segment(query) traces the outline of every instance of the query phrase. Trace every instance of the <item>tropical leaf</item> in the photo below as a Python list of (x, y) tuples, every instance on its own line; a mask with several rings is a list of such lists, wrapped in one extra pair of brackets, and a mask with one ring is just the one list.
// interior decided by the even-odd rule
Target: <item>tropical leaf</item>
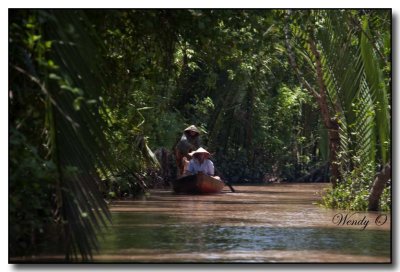
[[(24, 56), (23, 61), (13, 57), (10, 67), (14, 73), (28, 81), (23, 86), (33, 85), (38, 92), (35, 97), (44, 104), (36, 104), (35, 112), (45, 111), (45, 122), (42, 142), (47, 150), (46, 158), (55, 163), (57, 171), (54, 193), (54, 219), (59, 225), (61, 242), (59, 248), (65, 252), (67, 259), (89, 260), (92, 256), (92, 252), (97, 246), (97, 233), (110, 222), (111, 218), (108, 208), (98, 188), (100, 171), (106, 172), (115, 170), (115, 165), (106, 134), (112, 135), (109, 131), (103, 116), (99, 114), (100, 100), (104, 87), (102, 66), (97, 49), (102, 47), (91, 28), (90, 22), (83, 11), (39, 10), (27, 12), (15, 11), (14, 18), (21, 16), (21, 21), (30, 18), (30, 27), (40, 34), (30, 49), (32, 54), (24, 54), (26, 49), (12, 45), (16, 56)], [(14, 81), (13, 88), (18, 96), (24, 97), (24, 89), (16, 89)], [(18, 101), (23, 108), (33, 103), (22, 99)]]
[(377, 54), (374, 50), (370, 40), (365, 35), (371, 32), (369, 30), (367, 17), (365, 17), (362, 22), (363, 31), (361, 35), (361, 44), (360, 44), (366, 79), (370, 88), (371, 96), (373, 102), (376, 108), (376, 115), (375, 121), (377, 125), (377, 129), (379, 138), (379, 146), (380, 156), (383, 164), (387, 163), (390, 158), (389, 152), (390, 148), (390, 124), (389, 103), (388, 94), (383, 80), (382, 69), (377, 59)]
[(323, 31), (319, 32), (319, 39), (322, 50), (322, 61), (325, 73), (324, 78), (327, 87), (327, 91), (331, 102), (331, 106), (334, 110), (340, 121), (340, 156), (342, 172), (351, 171), (355, 164), (359, 165), (361, 163), (354, 161), (360, 156), (359, 160), (365, 163), (373, 163), (375, 160), (375, 140), (374, 135), (365, 130), (361, 130), (360, 124), (365, 124), (369, 128), (374, 127), (374, 123), (366, 113), (371, 110), (372, 105), (369, 99), (367, 90), (362, 77), (363, 73), (363, 69), (360, 52), (356, 45), (352, 42), (356, 33), (354, 29), (350, 28), (347, 24), (338, 24), (337, 18), (341, 18), (346, 21), (346, 13), (339, 11), (333, 11), (329, 13), (324, 12)]
[[(342, 10), (313, 10), (308, 13), (309, 17), (303, 19), (306, 26), (311, 23), (316, 25), (317, 48), (320, 52), (324, 84), (326, 88), (326, 94), (329, 99), (330, 118), (338, 117), (340, 142), (339, 153), (339, 163), (343, 173), (350, 171), (357, 165), (374, 165), (376, 161), (376, 152), (377, 134), (379, 140), (380, 157), (384, 163), (388, 157), (388, 144), (390, 140), (388, 104), (388, 99), (378, 58), (373, 46), (367, 36), (372, 36), (369, 32), (367, 19), (363, 19), (363, 32), (354, 23), (350, 12)], [(315, 58), (306, 42), (309, 30), (292, 25), (291, 30), (293, 36), (289, 41), (298, 61), (298, 65), (302, 71), (302, 77), (311, 84), (315, 84), (312, 78), (316, 73), (314, 64)]]
[[(92, 257), (92, 250), (97, 248), (97, 232), (111, 220), (107, 206), (98, 188), (99, 179), (98, 170), (104, 171), (111, 171), (115, 170), (108, 142), (106, 138), (107, 126), (98, 112), (99, 100), (103, 89), (101, 65), (96, 48), (102, 45), (92, 38), (93, 34), (84, 13), (80, 11), (42, 11), (41, 18), (47, 18), (44, 30), (46, 38), (52, 41), (53, 47), (48, 57), (59, 67), (53, 72), (57, 75), (46, 80), (49, 92), (59, 107), (55, 107), (53, 103), (48, 103), (47, 111), (52, 113), (48, 123), (48, 136), (53, 160), (57, 163), (59, 171), (59, 191), (57, 201), (58, 213), (63, 226), (67, 259), (76, 258), (87, 260)], [(75, 107), (77, 99), (81, 100), (79, 107)]]

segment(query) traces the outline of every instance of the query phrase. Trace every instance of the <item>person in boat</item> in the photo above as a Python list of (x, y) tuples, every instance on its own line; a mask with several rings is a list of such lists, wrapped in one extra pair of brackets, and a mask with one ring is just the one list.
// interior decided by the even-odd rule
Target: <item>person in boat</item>
[(199, 148), (200, 146), (200, 130), (196, 126), (192, 125), (184, 130), (183, 134), (178, 142), (175, 146), (174, 151), (176, 159), (176, 163), (178, 168), (178, 177), (184, 174), (189, 162), (190, 158), (189, 153)]
[(210, 153), (206, 150), (201, 147), (196, 150), (188, 154), (193, 157), (192, 158), (189, 162), (187, 169), (185, 172), (186, 175), (194, 175), (192, 174), (202, 173), (214, 177), (212, 178), (220, 179), (219, 177), (214, 175), (214, 166), (213, 162), (209, 159), (210, 155)]

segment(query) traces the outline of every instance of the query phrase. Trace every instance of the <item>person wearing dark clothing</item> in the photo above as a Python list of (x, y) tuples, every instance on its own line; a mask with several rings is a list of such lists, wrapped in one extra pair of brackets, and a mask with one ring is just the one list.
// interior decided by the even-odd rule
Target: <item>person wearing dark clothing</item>
[(189, 153), (196, 150), (200, 147), (200, 130), (196, 126), (192, 125), (185, 129), (179, 141), (176, 145), (174, 149), (178, 171), (178, 177), (182, 176), (185, 171), (185, 167), (188, 163), (190, 159)]

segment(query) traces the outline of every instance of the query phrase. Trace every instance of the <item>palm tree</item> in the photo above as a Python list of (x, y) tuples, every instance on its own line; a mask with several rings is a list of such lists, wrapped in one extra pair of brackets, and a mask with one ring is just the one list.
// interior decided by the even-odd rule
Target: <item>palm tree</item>
[[(100, 176), (106, 177), (123, 167), (115, 162), (113, 151), (110, 146), (113, 134), (108, 125), (107, 106), (103, 98), (106, 85), (104, 81), (106, 74), (102, 57), (103, 44), (94, 30), (86, 12), (73, 10), (12, 10), (9, 17), (12, 18), (10, 34), (10, 83), (11, 125), (12, 131), (24, 134), (40, 151), (39, 156), (55, 165), (55, 182), (43, 185), (42, 190), (51, 187), (52, 199), (40, 199), (41, 202), (52, 201), (52, 215), (58, 230), (61, 250), (65, 253), (67, 260), (80, 258), (83, 262), (91, 259), (93, 250), (97, 248), (97, 235), (111, 220), (110, 212), (99, 190), (101, 180)], [(137, 137), (136, 142), (131, 146), (133, 154), (138, 154), (139, 160), (154, 159), (143, 137)], [(21, 122), (33, 113), (39, 117), (37, 122), (29, 124)], [(10, 195), (19, 195), (21, 188), (11, 185)], [(14, 183), (22, 177), (17, 176), (9, 182)], [(16, 171), (19, 166), (15, 166), (11, 171)], [(129, 169), (135, 171), (139, 169)]]
[[(390, 131), (389, 101), (387, 93), (388, 86), (383, 79), (383, 68), (386, 64), (379, 61), (378, 45), (383, 49), (382, 41), (373, 41), (368, 26), (371, 20), (381, 15), (368, 12), (358, 17), (358, 11), (343, 10), (324, 10), (312, 11), (297, 11), (293, 14), (287, 11), (286, 18), (287, 22), (295, 18), (305, 26), (294, 23), (285, 28), (287, 52), (292, 66), (301, 82), (315, 97), (320, 107), (321, 116), (328, 131), (330, 146), (330, 159), (332, 183), (334, 187), (342, 174), (348, 172), (357, 167), (374, 167), (376, 163), (383, 165), (388, 162)], [(300, 70), (307, 71), (304, 75)]]
[[(90, 37), (91, 33), (83, 13), (74, 11), (36, 11), (26, 12), (15, 10), (10, 15), (19, 23), (20, 33), (11, 33), (12, 38), (20, 35), (23, 42), (24, 21), (29, 20), (30, 27), (35, 33), (37, 41), (31, 48), (25, 48), (13, 41), (10, 45), (12, 53), (9, 72), (16, 77), (24, 79), (26, 88), (27, 84), (34, 84), (37, 97), (43, 101), (43, 107), (35, 109), (45, 117), (42, 129), (44, 134), (43, 141), (47, 150), (46, 158), (56, 165), (56, 182), (54, 187), (53, 214), (61, 234), (62, 247), (67, 260), (80, 255), (83, 260), (88, 260), (92, 254), (92, 248), (96, 248), (96, 232), (110, 220), (110, 214), (97, 186), (100, 180), (98, 170), (112, 169), (112, 158), (105, 135), (106, 127), (98, 109), (102, 105), (99, 99), (101, 92), (101, 72), (96, 64), (96, 42)], [(17, 89), (18, 81), (11, 81), (11, 88), (16, 96), (23, 96), (24, 86)], [(32, 101), (12, 101), (17, 104), (23, 111)]]

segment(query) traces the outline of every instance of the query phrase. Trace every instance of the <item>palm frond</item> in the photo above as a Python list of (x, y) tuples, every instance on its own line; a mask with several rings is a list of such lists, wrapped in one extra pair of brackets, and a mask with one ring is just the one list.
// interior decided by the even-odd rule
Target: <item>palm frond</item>
[[(390, 120), (388, 110), (388, 99), (378, 58), (370, 41), (366, 36), (370, 36), (366, 18), (363, 22), (363, 33), (349, 21), (351, 17), (349, 11), (337, 10), (331, 11), (319, 10), (309, 12), (309, 23), (318, 25), (316, 33), (323, 73), (323, 79), (326, 90), (326, 95), (329, 99), (330, 118), (337, 118), (340, 124), (339, 129), (340, 144), (339, 151), (339, 162), (343, 173), (352, 170), (355, 164), (360, 165), (374, 164), (376, 160), (376, 154), (377, 134), (379, 141), (380, 156), (385, 163), (388, 157), (389, 134), (390, 136), (389, 126)], [(291, 26), (292, 37), (289, 37), (291, 46), (303, 71), (310, 71), (311, 77), (315, 74), (315, 67), (313, 63), (316, 61), (308, 45), (304, 42), (307, 38), (307, 31), (297, 26)], [(312, 78), (307, 78), (308, 82), (315, 84)]]
[(47, 104), (48, 119), (47, 126), (50, 148), (53, 159), (58, 166), (59, 172), (57, 207), (64, 234), (66, 257), (70, 259), (80, 258), (84, 261), (92, 258), (92, 250), (97, 248), (97, 232), (110, 221), (111, 217), (106, 204), (98, 188), (99, 181), (98, 170), (113, 169), (114, 164), (106, 137), (107, 127), (98, 110), (101, 105), (99, 101), (103, 90), (101, 62), (95, 49), (102, 45), (97, 44), (83, 11), (56, 11), (51, 10), (38, 12), (44, 22), (44, 37), (52, 42), (52, 47), (49, 57), (54, 64), (58, 66), (44, 79), (50, 95), (55, 101)]
[(332, 105), (339, 117), (340, 121), (340, 134), (341, 144), (340, 148), (343, 171), (351, 170), (354, 164), (360, 165), (364, 165), (375, 162), (375, 136), (374, 131), (375, 123), (371, 115), (373, 111), (373, 106), (368, 87), (365, 81), (363, 63), (360, 50), (355, 43), (356, 32), (346, 24), (339, 24), (338, 22), (346, 19), (346, 14), (341, 11), (333, 11), (324, 16), (324, 25), (325, 29), (319, 33), (319, 39), (323, 53), (323, 60), (325, 74), (324, 78)]
[(368, 22), (367, 18), (364, 18), (362, 25), (364, 31), (361, 35), (360, 47), (365, 71), (366, 80), (370, 88), (371, 98), (375, 106), (376, 117), (375, 119), (377, 126), (377, 132), (379, 139), (379, 144), (380, 156), (384, 165), (390, 158), (389, 152), (390, 142), (390, 124), (389, 103), (388, 94), (383, 79), (382, 70), (377, 59), (378, 58), (370, 42), (365, 34), (369, 32)]

